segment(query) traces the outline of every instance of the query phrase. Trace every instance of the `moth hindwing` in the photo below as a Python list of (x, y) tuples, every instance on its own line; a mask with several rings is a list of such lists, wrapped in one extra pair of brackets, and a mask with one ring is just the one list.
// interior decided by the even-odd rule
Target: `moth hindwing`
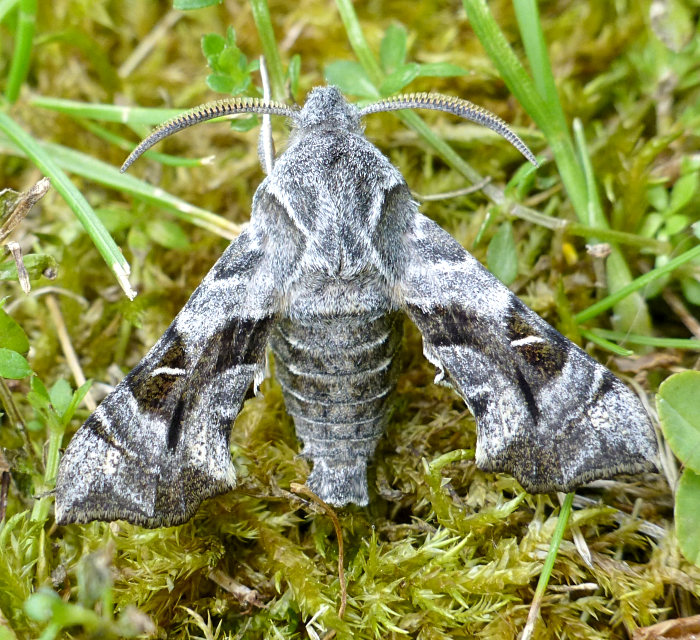
[(388, 420), (398, 372), (402, 325), (406, 315), (423, 334), (425, 355), (464, 400), (477, 419), (477, 463), (482, 469), (511, 472), (530, 492), (567, 491), (587, 480), (652, 469), (657, 447), (653, 429), (638, 399), (617, 378), (537, 316), (436, 224), (420, 214), (399, 171), (362, 134), (361, 117), (372, 112), (405, 108), (438, 109), (476, 120), (499, 132), (535, 162), (526, 145), (498, 118), (465, 101), (420, 93), (385, 100), (360, 110), (347, 103), (335, 87), (313, 89), (302, 109), (251, 99), (235, 99), (201, 106), (165, 124), (135, 149), (125, 167), (155, 142), (187, 126), (225, 114), (249, 111), (287, 115), (294, 127), (287, 150), (280, 155), (254, 195), (250, 225), (226, 250), (160, 340), (96, 410), (71, 440), (60, 466), (56, 489), (56, 515), (59, 523), (121, 518), (148, 526), (174, 525), (189, 519), (204, 498), (232, 489), (236, 481), (228, 450), (229, 434), (247, 392), (262, 380), (267, 346), (274, 352), (277, 376), (306, 457), (314, 464), (307, 484), (325, 501), (334, 505), (369, 502), (366, 469)]

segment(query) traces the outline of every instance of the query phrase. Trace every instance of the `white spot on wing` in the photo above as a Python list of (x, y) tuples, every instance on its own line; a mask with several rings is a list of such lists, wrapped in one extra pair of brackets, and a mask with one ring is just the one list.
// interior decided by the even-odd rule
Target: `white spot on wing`
[(102, 426), (107, 428), (107, 430), (111, 429), (111, 425), (109, 421), (104, 412), (104, 407), (100, 404), (93, 413), (96, 419), (100, 422)]
[(186, 370), (181, 368), (159, 367), (154, 370), (151, 374), (151, 378), (160, 375), (186, 375)]
[(527, 337), (511, 341), (511, 347), (517, 347), (524, 346), (530, 344), (535, 344), (544, 343), (545, 341), (544, 339), (538, 336), (527, 336)]

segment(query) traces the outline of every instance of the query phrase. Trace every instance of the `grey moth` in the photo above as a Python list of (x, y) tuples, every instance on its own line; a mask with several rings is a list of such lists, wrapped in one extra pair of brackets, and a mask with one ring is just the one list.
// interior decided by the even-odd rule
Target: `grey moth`
[(274, 353), (276, 373), (303, 449), (313, 466), (307, 485), (324, 501), (337, 506), (368, 503), (367, 466), (386, 425), (398, 371), (402, 323), (412, 321), (422, 333), (425, 357), (437, 367), (436, 381), (449, 382), (475, 416), (477, 425), (476, 464), (483, 470), (509, 472), (530, 492), (568, 491), (589, 480), (654, 469), (657, 439), (639, 399), (615, 376), (532, 312), (446, 232), (420, 213), (400, 172), (363, 136), (362, 117), (375, 112), (410, 108), (437, 109), (474, 120), (500, 133), (534, 163), (529, 149), (498, 117), (466, 101), (433, 94), (411, 94), (383, 100), (362, 109), (348, 103), (335, 87), (314, 88), (301, 110), (273, 102), (242, 98), (202, 105), (162, 125), (133, 151), (122, 170), (157, 141), (190, 125), (224, 115), (251, 112), (285, 115), (293, 125), (288, 145), (254, 195), (250, 224), (229, 246), (157, 343), (87, 420), (71, 440), (61, 462), (55, 491), (57, 523), (122, 519), (150, 527), (179, 524), (189, 519), (204, 499), (231, 490), (237, 482), (229, 451), (229, 435), (247, 392), (256, 390), (264, 375), (267, 348)]

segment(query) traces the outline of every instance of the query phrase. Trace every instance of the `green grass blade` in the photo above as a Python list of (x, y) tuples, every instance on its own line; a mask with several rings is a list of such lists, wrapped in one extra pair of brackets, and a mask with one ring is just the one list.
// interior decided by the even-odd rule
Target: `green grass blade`
[(60, 168), (50, 153), (20, 127), (5, 112), (0, 112), (0, 129), (51, 181), (52, 185), (64, 199), (86, 230), (105, 261), (116, 277), (121, 287), (131, 299), (136, 294), (131, 288), (128, 279), (130, 267), (120, 250), (84, 197)]
[(618, 331), (596, 328), (589, 331), (583, 329), (581, 333), (595, 342), (600, 339), (652, 347), (700, 351), (700, 340), (691, 338), (687, 339), (679, 338), (664, 338), (634, 334)]
[(86, 118), (108, 122), (118, 122), (134, 126), (141, 125), (156, 126), (182, 113), (187, 109), (133, 107), (83, 102), (42, 96), (37, 96), (30, 97), (29, 102), (32, 106), (44, 108), (63, 113), (78, 118)]
[(548, 107), (552, 116), (557, 120), (557, 128), (562, 131), (568, 131), (566, 119), (557, 90), (550, 62), (546, 43), (540, 21), (538, 4), (536, 0), (514, 0), (515, 13), (526, 54), (537, 91)]
[[(57, 166), (64, 170), (118, 191), (129, 194), (151, 204), (170, 211), (180, 219), (231, 240), (240, 233), (241, 227), (207, 210), (195, 206), (129, 174), (122, 174), (116, 167), (81, 152), (53, 143), (41, 143), (42, 149), (50, 154)], [(18, 144), (15, 151), (26, 155)]]
[(490, 12), (486, 3), (481, 0), (463, 0), (463, 4), (472, 28), (509, 89), (543, 132), (552, 131), (552, 123), (554, 116), (548, 103), (542, 99), (533, 81), (509, 44), (506, 38)]
[(241, 227), (207, 210), (195, 206), (129, 174), (121, 174), (118, 168), (93, 157), (63, 146), (47, 143), (47, 147), (66, 170), (121, 192), (126, 193), (174, 213), (178, 218), (229, 239), (236, 237), (240, 233)]
[[(544, 57), (546, 69), (538, 69), (535, 75), (540, 77), (543, 95), (518, 59), (485, 3), (480, 0), (463, 0), (463, 4), (472, 27), (492, 62), (496, 67), (509, 89), (543, 132), (552, 151), (563, 182), (580, 222), (591, 225), (588, 215), (588, 195), (584, 176), (577, 159), (572, 139), (565, 120), (553, 79), (549, 80), (545, 77), (552, 74), (543, 37), (536, 34), (527, 34), (522, 37), (527, 40), (526, 52), (534, 51), (535, 59), (530, 60), (533, 69)], [(537, 11), (529, 16), (528, 21), (537, 20), (538, 25), (534, 30), (541, 32)], [(521, 12), (529, 10), (527, 5), (519, 8)]]
[(371, 80), (378, 89), (384, 79), (384, 75), (378, 62), (368, 44), (356, 14), (353, 4), (351, 0), (336, 0), (336, 5), (343, 23), (351, 46), (360, 63)]
[(607, 296), (574, 316), (576, 322), (583, 323), (611, 308), (618, 302), (630, 294), (641, 289), (657, 279), (671, 272), (687, 262), (696, 258), (700, 258), (700, 245), (687, 251), (668, 262), (668, 263), (640, 276), (625, 286), (614, 293)]
[(613, 342), (590, 330), (580, 329), (579, 331), (581, 336), (592, 342), (616, 355), (626, 357), (633, 355), (634, 351), (624, 348)]
[[(592, 227), (606, 230), (609, 226), (602, 209), (599, 197), (593, 169), (588, 151), (583, 128), (581, 121), (577, 117), (573, 122), (575, 139), (579, 154), (579, 159), (586, 185), (587, 199), (587, 206), (586, 210), (587, 222)], [(634, 292), (619, 300), (615, 305), (615, 323), (618, 328), (628, 331), (635, 331), (647, 335), (651, 334), (651, 321), (644, 298), (639, 294)], [(612, 294), (623, 288), (631, 282), (632, 274), (620, 250), (616, 245), (611, 244), (611, 253), (605, 264), (608, 288)], [(596, 235), (591, 241), (598, 242), (600, 237)]]
[(20, 0), (16, 36), (13, 57), (7, 81), (5, 96), (10, 103), (14, 103), (18, 98), (21, 87), (25, 80), (28, 73), (31, 60), (32, 45), (36, 24), (37, 0)]
[[(63, 113), (81, 121), (81, 125), (93, 133), (124, 150), (128, 153), (135, 147), (135, 143), (89, 121), (93, 120), (123, 123), (139, 129), (144, 126), (156, 126), (182, 113), (183, 109), (150, 108), (136, 107), (122, 107), (117, 105), (88, 103), (41, 96), (33, 96), (29, 101), (34, 106), (44, 108)], [(203, 165), (203, 160), (199, 158), (185, 158), (150, 150), (143, 155), (168, 166), (180, 166), (193, 167)]]
[[(240, 232), (240, 226), (207, 210), (200, 208), (128, 174), (122, 174), (113, 166), (93, 157), (60, 145), (46, 144), (46, 148), (50, 149), (63, 169), (114, 189), (129, 194), (170, 211), (183, 220), (229, 239), (236, 237)], [(32, 105), (61, 112), (77, 119), (89, 118), (107, 122), (120, 122), (135, 126), (156, 125), (183, 112), (181, 109), (158, 109), (135, 107), (124, 107), (102, 104), (89, 104), (81, 102), (36, 96), (31, 99)], [(170, 165), (187, 166), (201, 165), (201, 159), (185, 159), (149, 151), (151, 157)], [(124, 139), (103, 129), (93, 131), (121, 147), (125, 146)], [(87, 128), (93, 129), (94, 125), (86, 124)]]
[(270, 79), (272, 100), (283, 101), (285, 97), (285, 74), (275, 37), (268, 5), (266, 0), (250, 0), (250, 4), (260, 39)]
[(672, 246), (668, 241), (660, 240), (622, 231), (610, 229), (600, 229), (577, 223), (571, 223), (565, 227), (566, 233), (590, 239), (594, 237), (600, 242), (615, 243), (634, 247), (647, 249), (656, 254), (667, 254), (671, 251)]
[(463, 0), (463, 4), (471, 25), (489, 57), (510, 90), (544, 134), (551, 149), (564, 185), (579, 219), (582, 223), (586, 224), (587, 197), (584, 180), (579, 167), (570, 134), (566, 126), (562, 126), (554, 108), (542, 98), (534, 82), (518, 59), (491, 13), (486, 3), (481, 0)]
[(5, 18), (10, 12), (14, 10), (19, 3), (19, 0), (0, 0), (0, 22), (3, 22)]
[(572, 492), (567, 494), (561, 507), (556, 527), (551, 541), (549, 550), (541, 573), (538, 582), (528, 617), (527, 623), (523, 631), (521, 638), (523, 640), (529, 640), (532, 636), (541, 605), (554, 565), (559, 548), (568, 523), (575, 494), (576, 493)]
[[(126, 154), (130, 153), (134, 147), (134, 143), (127, 139), (90, 120), (81, 119), (80, 122), (84, 128), (111, 145), (124, 150)], [(207, 159), (201, 158), (188, 158), (155, 151), (151, 149), (143, 153), (143, 157), (149, 158), (155, 161), (168, 166), (185, 167), (194, 167), (201, 166), (206, 163)]]
[[(574, 129), (575, 141), (583, 177), (585, 181), (587, 197), (586, 208), (583, 214), (584, 218), (583, 222), (591, 227), (605, 229), (609, 226), (603, 212), (598, 193), (594, 172), (590, 158), (582, 125), (580, 119), (575, 118), (573, 123)], [(600, 241), (595, 236), (590, 239), (594, 242)]]

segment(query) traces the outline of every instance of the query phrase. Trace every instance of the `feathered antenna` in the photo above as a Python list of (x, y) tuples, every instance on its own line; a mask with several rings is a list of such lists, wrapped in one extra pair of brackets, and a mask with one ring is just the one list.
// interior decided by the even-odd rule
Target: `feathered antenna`
[(256, 113), (287, 116), (292, 118), (298, 110), (282, 103), (262, 100), (258, 98), (233, 98), (221, 100), (200, 105), (169, 120), (158, 127), (133, 150), (123, 164), (120, 170), (123, 173), (147, 150), (161, 140), (183, 129), (205, 121), (224, 116), (246, 113)]
[(529, 161), (535, 166), (539, 165), (534, 155), (523, 141), (502, 119), (485, 109), (463, 99), (432, 93), (412, 93), (386, 98), (367, 106), (360, 110), (361, 117), (374, 113), (407, 109), (426, 109), (447, 112), (478, 123), (496, 132), (510, 142)]

